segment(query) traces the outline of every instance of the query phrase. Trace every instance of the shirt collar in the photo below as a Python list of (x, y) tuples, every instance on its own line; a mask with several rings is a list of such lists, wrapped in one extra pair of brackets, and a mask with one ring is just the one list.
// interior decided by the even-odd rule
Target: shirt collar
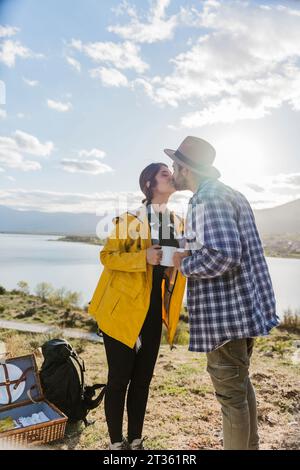
[(207, 186), (207, 184), (208, 184), (214, 180), (211, 178), (207, 178), (201, 182), (198, 187), (196, 191), (191, 198), (189, 202), (192, 203), (197, 197), (200, 191), (204, 189), (203, 188)]

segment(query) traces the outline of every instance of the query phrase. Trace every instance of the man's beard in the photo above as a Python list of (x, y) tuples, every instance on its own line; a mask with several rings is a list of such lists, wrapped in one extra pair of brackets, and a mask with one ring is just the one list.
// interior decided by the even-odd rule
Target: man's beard
[(189, 189), (188, 188), (187, 182), (185, 177), (181, 176), (176, 180), (175, 181), (175, 189), (178, 191)]

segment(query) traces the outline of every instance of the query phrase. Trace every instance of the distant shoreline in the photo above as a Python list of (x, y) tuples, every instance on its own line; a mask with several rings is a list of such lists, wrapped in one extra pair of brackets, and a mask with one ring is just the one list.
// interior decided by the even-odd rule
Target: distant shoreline
[[(102, 246), (104, 245), (106, 240), (104, 239), (100, 239), (96, 237), (82, 236), (66, 236), (59, 238), (57, 241), (75, 242)], [(300, 253), (282, 253), (278, 252), (276, 253), (268, 251), (268, 249), (265, 249), (265, 256), (268, 257), (272, 258), (293, 259), (300, 259)]]
[(47, 236), (54, 236), (63, 237), (67, 235), (59, 232), (49, 233), (40, 232), (42, 233), (36, 232), (19, 232), (13, 231), (15, 232), (0, 231), (0, 236), (1, 234), (6, 235), (24, 235)]
[(290, 259), (300, 259), (300, 254), (283, 254), (279, 253), (274, 254), (266, 252), (264, 253), (265, 257), (269, 258), (273, 258)]
[[(100, 239), (96, 237), (80, 236), (66, 236), (59, 238), (57, 241), (73, 242), (89, 244), (93, 245), (102, 246), (104, 245), (106, 240), (104, 239)], [(273, 258), (294, 259), (300, 259), (300, 253), (291, 253), (293, 254), (285, 253), (275, 253), (265, 250), (265, 256), (268, 257)]]
[[(105, 244), (106, 239), (101, 239), (95, 236), (89, 235), (67, 235), (60, 233), (49, 233), (17, 232), (2, 232), (1, 230), (0, 234), (7, 235), (17, 235), (52, 236), (58, 237), (56, 241), (82, 243), (91, 245), (102, 246)], [(272, 247), (268, 247), (264, 246), (264, 252), (265, 256), (269, 258), (294, 259), (300, 259), (300, 253), (289, 253), (277, 251), (273, 252)], [(285, 241), (283, 236), (282, 242), (284, 242), (284, 248), (285, 246)], [(280, 247), (276, 248), (280, 250)]]
[(106, 240), (105, 239), (101, 239), (97, 237), (81, 236), (64, 236), (55, 241), (71, 242), (80, 243), (90, 244), (93, 245), (102, 246), (104, 245)]

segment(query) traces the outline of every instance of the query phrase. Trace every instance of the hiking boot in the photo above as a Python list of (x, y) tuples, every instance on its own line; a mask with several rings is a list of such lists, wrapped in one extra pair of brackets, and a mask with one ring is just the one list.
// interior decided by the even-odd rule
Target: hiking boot
[(126, 450), (128, 449), (127, 444), (125, 440), (123, 440), (119, 442), (111, 443), (109, 445), (109, 450), (115, 451), (116, 450)]
[(132, 450), (144, 450), (144, 448), (143, 444), (144, 438), (142, 439), (135, 439), (130, 443), (129, 444), (129, 449)]

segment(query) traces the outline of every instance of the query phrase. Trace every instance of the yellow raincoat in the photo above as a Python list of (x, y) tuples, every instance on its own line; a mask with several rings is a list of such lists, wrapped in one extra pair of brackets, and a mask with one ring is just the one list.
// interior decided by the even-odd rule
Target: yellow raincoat
[[(147, 217), (143, 215), (144, 207), (134, 212), (128, 212), (115, 219), (115, 228), (100, 253), (100, 259), (104, 268), (87, 311), (94, 317), (102, 331), (111, 337), (133, 348), (140, 332), (149, 308), (152, 285), (152, 276), (153, 266), (146, 262), (146, 251), (151, 245), (151, 234)], [(174, 268), (167, 268), (162, 283), (162, 318), (167, 328), (169, 345), (173, 342), (179, 318), (185, 287), (185, 277)], [(183, 233), (183, 225), (181, 220), (174, 214), (175, 233)]]

